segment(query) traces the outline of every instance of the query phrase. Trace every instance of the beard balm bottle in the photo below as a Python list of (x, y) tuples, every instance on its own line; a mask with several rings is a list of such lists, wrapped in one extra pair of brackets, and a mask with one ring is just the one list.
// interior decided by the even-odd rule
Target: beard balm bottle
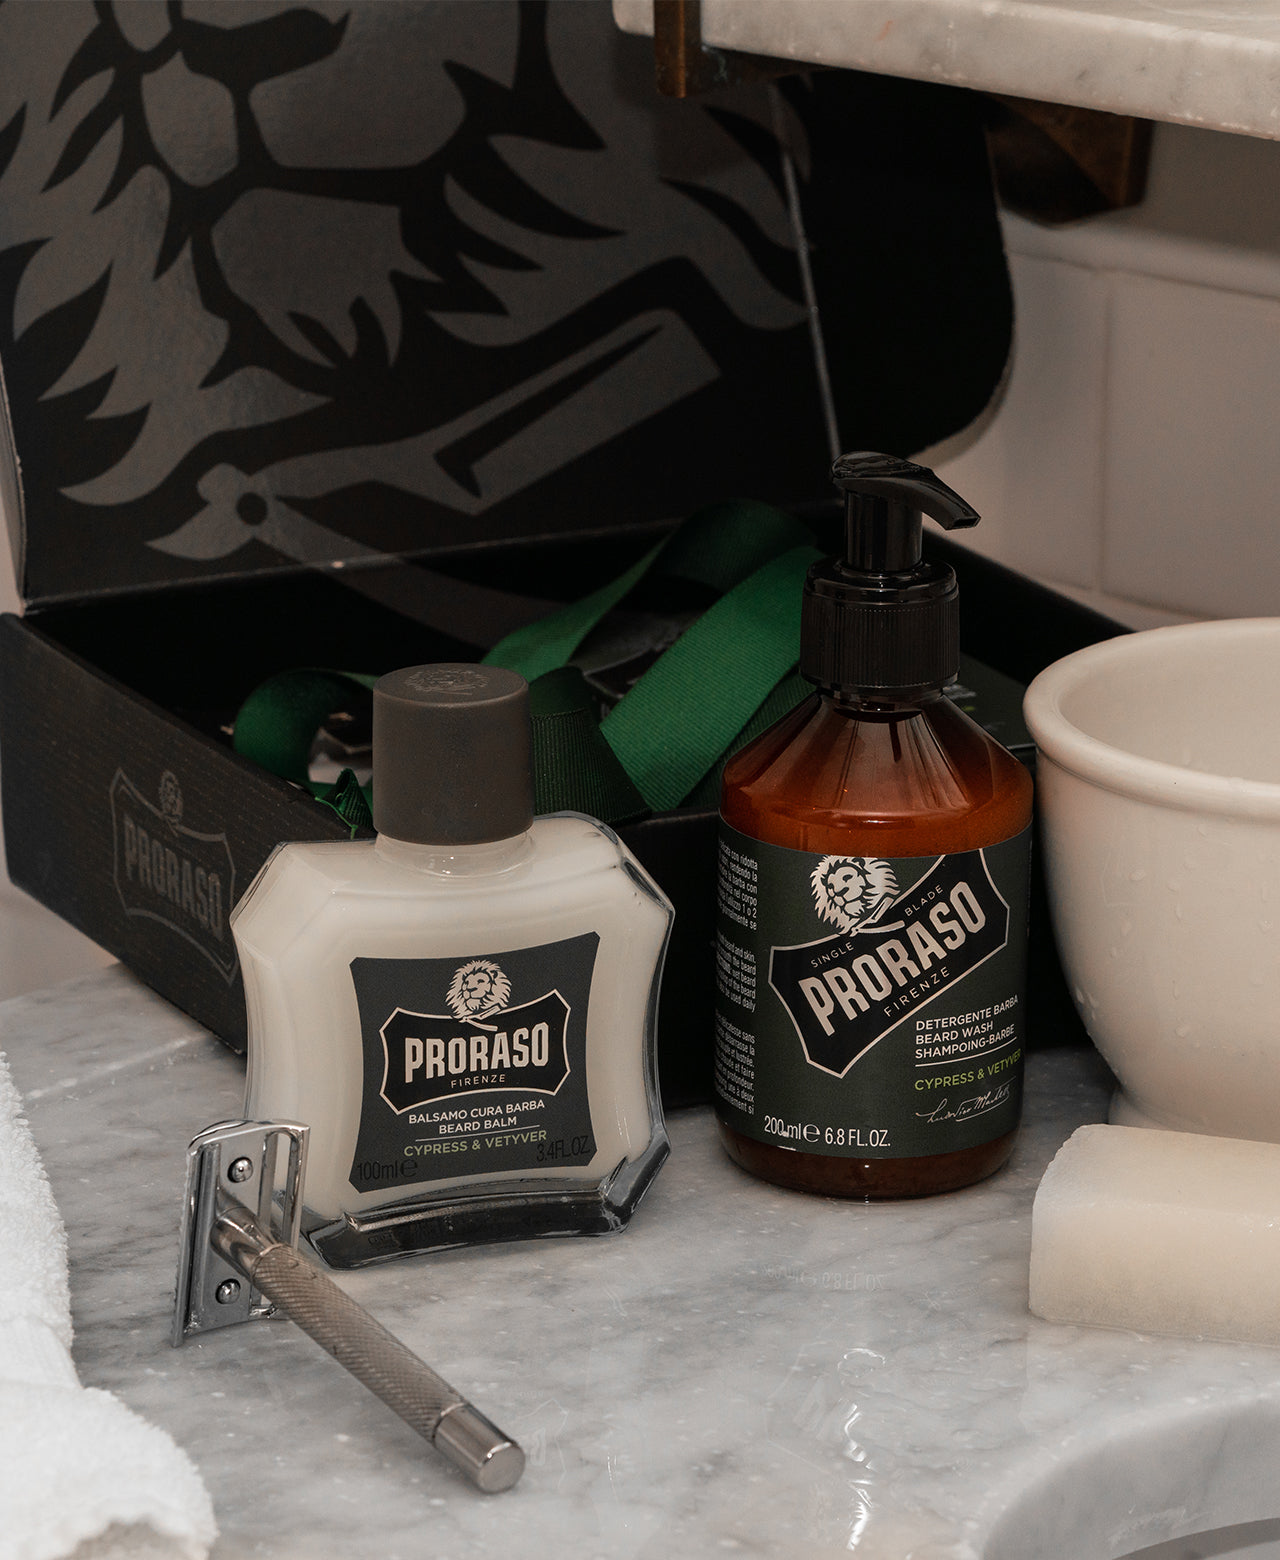
[(666, 898), (607, 826), (575, 813), (534, 818), (528, 690), (523, 678), (503, 669), (458, 664), (408, 668), (383, 677), (374, 688), (374, 841), (282, 844), (269, 859), (230, 918), (244, 975), (250, 1028), (246, 1118), (303, 1122), (312, 1129), (303, 1194), (305, 1231), (326, 1261), (346, 1268), (411, 1251), (538, 1235), (604, 1232), (625, 1225), (668, 1151), (656, 1080), (655, 1035), (658, 983), (673, 911)]
[(941, 692), (958, 670), (957, 586), (952, 569), (921, 561), (921, 510), (949, 528), (977, 523), (978, 514), (928, 470), (884, 455), (855, 454), (837, 461), (832, 476), (846, 496), (847, 556), (813, 566), (805, 587), (800, 670), (817, 688), (812, 696), (731, 759), (724, 772), (719, 853), (716, 1031), (716, 1105), (722, 1139), (732, 1159), (767, 1181), (815, 1193), (870, 1199), (935, 1193), (969, 1184), (995, 1171), (1011, 1153), (1021, 1105), (1025, 953), (1032, 786), (1028, 771)]

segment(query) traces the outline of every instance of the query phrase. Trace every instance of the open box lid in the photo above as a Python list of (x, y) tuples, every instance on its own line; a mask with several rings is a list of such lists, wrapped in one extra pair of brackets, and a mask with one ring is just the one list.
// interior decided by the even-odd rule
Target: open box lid
[[(1011, 330), (1008, 285), (977, 118), (955, 95), (929, 100), (943, 115), (925, 146), (918, 133), (920, 84), (838, 76), (733, 90), (696, 104), (659, 98), (648, 43), (616, 32), (607, 6), (469, 0), (96, 6), (74, 0), (57, 6), (0, 6), (0, 345), (19, 466), (0, 458), (23, 598), (32, 605), (287, 569), (449, 553), (508, 542), (658, 525), (709, 500), (740, 494), (787, 504), (825, 495), (830, 443), (798, 242), (809, 247), (839, 419), (862, 444), (907, 452), (955, 431), (978, 414), (1001, 375)], [(849, 146), (860, 145), (860, 202), (843, 196)]]

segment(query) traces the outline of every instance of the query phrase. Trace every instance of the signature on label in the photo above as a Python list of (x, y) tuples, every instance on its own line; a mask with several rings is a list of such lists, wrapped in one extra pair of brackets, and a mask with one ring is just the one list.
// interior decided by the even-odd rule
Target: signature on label
[(953, 1106), (945, 1097), (928, 1113), (917, 1113), (919, 1119), (932, 1123), (948, 1121), (964, 1121), (988, 1112), (1007, 1102), (1012, 1092), (1012, 1083), (1002, 1083), (982, 1093), (965, 1098)]

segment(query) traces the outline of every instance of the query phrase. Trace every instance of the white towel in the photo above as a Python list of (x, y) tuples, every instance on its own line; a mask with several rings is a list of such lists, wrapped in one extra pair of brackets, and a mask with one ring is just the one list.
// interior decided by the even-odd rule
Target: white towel
[(165, 1432), (147, 1423), (107, 1392), (81, 1387), (70, 1354), (72, 1339), (65, 1232), (4, 1060), (0, 1054), (0, 1560), (204, 1560), (217, 1534), (210, 1501), (196, 1468)]

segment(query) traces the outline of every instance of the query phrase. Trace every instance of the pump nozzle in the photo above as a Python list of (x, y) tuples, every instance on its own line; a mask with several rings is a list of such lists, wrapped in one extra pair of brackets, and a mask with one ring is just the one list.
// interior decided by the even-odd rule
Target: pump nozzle
[(832, 482), (846, 494), (846, 567), (869, 573), (897, 573), (911, 570), (921, 563), (922, 548), (921, 512), (927, 513), (946, 529), (969, 527), (979, 522), (979, 514), (929, 469), (895, 457), (871, 452), (857, 452), (841, 456), (832, 467)]
[(801, 673), (822, 687), (902, 695), (924, 688), (942, 688), (958, 668), (957, 589), (952, 569), (922, 560), (922, 510), (948, 529), (972, 526), (981, 518), (971, 506), (927, 468), (882, 453), (860, 452), (842, 456), (833, 466), (832, 478), (846, 500), (846, 557), (813, 566), (806, 583), (802, 622)]

